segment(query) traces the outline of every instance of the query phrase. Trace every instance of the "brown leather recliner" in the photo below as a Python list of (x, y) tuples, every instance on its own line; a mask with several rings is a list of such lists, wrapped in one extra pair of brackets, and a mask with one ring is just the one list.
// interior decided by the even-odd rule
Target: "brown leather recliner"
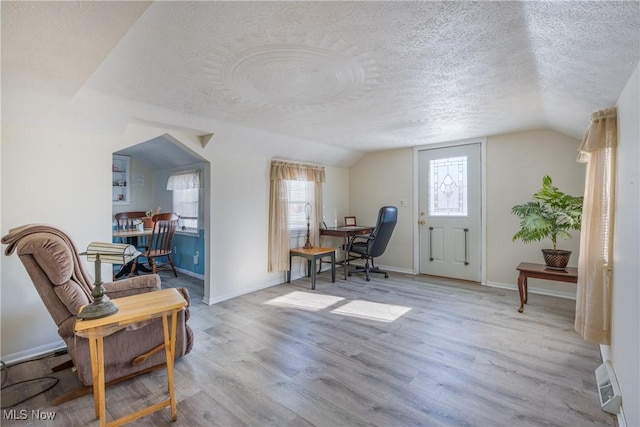
[[(9, 244), (4, 253), (10, 256), (15, 250), (58, 328), (58, 332), (64, 341), (81, 382), (87, 387), (93, 383), (88, 340), (74, 335), (74, 325), (81, 306), (91, 303), (92, 280), (86, 272), (81, 258), (73, 242), (62, 230), (47, 225), (29, 224), (12, 230), (2, 238), (2, 243)], [(107, 383), (130, 377), (138, 373), (147, 372), (165, 363), (165, 351), (157, 351), (163, 342), (163, 329), (161, 319), (154, 319), (117, 332), (104, 338), (104, 353), (105, 379)], [(160, 277), (154, 274), (141, 276), (104, 284), (107, 295), (112, 299), (147, 292), (160, 290)], [(189, 353), (193, 344), (193, 332), (186, 322), (189, 316), (189, 307), (179, 313), (175, 354), (177, 358)], [(185, 298), (189, 303), (189, 295), (187, 289), (179, 288)], [(134, 365), (134, 359), (144, 355), (148, 357), (141, 357)]]

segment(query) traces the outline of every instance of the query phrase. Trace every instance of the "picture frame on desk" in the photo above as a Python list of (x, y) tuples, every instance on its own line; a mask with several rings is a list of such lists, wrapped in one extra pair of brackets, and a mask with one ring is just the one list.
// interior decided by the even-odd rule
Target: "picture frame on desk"
[(347, 226), (357, 226), (356, 217), (354, 216), (345, 216), (344, 219), (344, 225)]

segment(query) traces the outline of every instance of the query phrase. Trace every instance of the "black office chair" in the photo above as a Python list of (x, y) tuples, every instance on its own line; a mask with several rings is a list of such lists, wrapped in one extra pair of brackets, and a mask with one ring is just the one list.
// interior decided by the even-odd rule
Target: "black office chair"
[[(380, 209), (377, 222), (373, 231), (368, 235), (356, 235), (350, 238), (347, 245), (347, 257), (351, 257), (351, 253), (366, 261), (364, 266), (347, 271), (350, 277), (352, 273), (359, 272), (364, 272), (366, 281), (370, 281), (369, 273), (379, 273), (384, 274), (387, 279), (389, 274), (374, 266), (374, 258), (383, 254), (391, 237), (392, 233), (397, 221), (397, 208), (393, 206), (385, 206)], [(362, 238), (365, 241), (357, 241)], [(368, 262), (371, 261), (371, 266)]]

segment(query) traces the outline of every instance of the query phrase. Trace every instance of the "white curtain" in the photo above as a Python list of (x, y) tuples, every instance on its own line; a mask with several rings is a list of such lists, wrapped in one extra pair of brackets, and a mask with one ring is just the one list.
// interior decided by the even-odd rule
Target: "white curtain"
[(289, 244), (290, 240), (288, 218), (288, 192), (286, 182), (292, 180), (314, 182), (314, 200), (311, 205), (313, 210), (310, 230), (312, 245), (319, 246), (319, 223), (322, 217), (322, 184), (325, 180), (325, 168), (317, 165), (293, 163), (277, 160), (273, 160), (271, 164), (270, 183), (269, 236), (268, 265), (268, 271), (287, 271), (289, 267)]
[(167, 186), (166, 190), (183, 190), (196, 188), (200, 188), (200, 170), (187, 170), (171, 174), (168, 179)]
[(600, 344), (610, 344), (610, 321), (612, 277), (611, 271), (613, 257), (612, 251), (614, 218), (613, 211), (615, 203), (615, 176), (617, 133), (617, 115), (615, 107), (592, 113), (592, 122), (584, 137), (579, 149), (578, 161), (587, 164), (580, 242), (580, 255), (578, 263), (578, 282), (576, 308), (575, 330), (587, 341)]

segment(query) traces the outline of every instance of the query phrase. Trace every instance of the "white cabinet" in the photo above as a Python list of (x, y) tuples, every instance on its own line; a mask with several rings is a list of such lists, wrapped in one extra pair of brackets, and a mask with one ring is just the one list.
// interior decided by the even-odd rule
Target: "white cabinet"
[(130, 204), (130, 156), (113, 155), (112, 164), (112, 203), (115, 205), (126, 205)]

